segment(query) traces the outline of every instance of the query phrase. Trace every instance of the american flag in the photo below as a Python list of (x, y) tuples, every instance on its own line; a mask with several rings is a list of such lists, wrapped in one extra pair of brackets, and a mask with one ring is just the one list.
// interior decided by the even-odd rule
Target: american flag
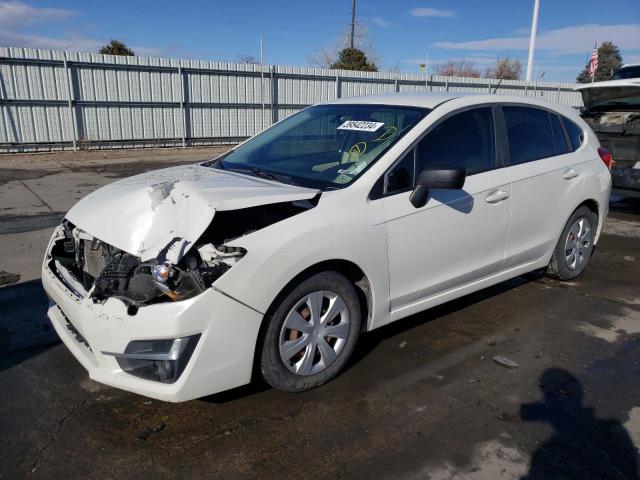
[(596, 44), (591, 55), (589, 63), (589, 73), (593, 79), (598, 67), (598, 53), (597, 44)]

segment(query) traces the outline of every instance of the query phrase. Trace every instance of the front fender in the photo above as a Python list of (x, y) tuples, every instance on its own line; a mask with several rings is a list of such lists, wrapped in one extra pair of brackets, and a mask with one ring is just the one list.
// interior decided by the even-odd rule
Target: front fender
[(386, 230), (381, 202), (364, 200), (347, 206), (338, 204), (341, 195), (323, 197), (316, 207), (308, 211), (286, 219), (263, 229), (228, 243), (247, 249), (247, 255), (215, 282), (214, 287), (264, 314), (284, 287), (301, 272), (321, 262), (332, 260), (344, 260), (357, 264), (369, 279), (373, 303), (369, 328), (389, 314), (388, 302), (389, 282), (387, 253)]

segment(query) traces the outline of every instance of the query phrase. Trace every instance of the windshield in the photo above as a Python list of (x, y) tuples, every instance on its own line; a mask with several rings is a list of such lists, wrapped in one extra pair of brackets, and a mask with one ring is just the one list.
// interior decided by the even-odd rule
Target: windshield
[(640, 78), (640, 65), (638, 66), (632, 66), (624, 67), (620, 69), (612, 76), (612, 80), (628, 79), (635, 78)]
[(313, 106), (293, 115), (251, 139), (220, 159), (204, 165), (266, 177), (285, 182), (314, 188), (329, 189), (342, 188), (355, 180), (388, 149), (429, 113), (428, 109), (379, 105), (355, 105), (335, 104)]

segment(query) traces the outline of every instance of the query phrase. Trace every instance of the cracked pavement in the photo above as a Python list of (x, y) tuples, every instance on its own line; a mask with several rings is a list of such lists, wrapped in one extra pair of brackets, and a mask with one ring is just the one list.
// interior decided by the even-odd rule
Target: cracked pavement
[[(640, 409), (640, 204), (615, 202), (599, 246), (585, 274), (571, 283), (560, 283), (544, 278), (517, 278), (364, 335), (346, 372), (320, 389), (300, 394), (284, 394), (257, 383), (221, 394), (181, 404), (162, 403), (92, 382), (71, 354), (57, 342), (0, 354), (0, 478), (297, 478), (490, 479), (602, 479), (639, 478)], [(66, 153), (64, 161), (34, 154), (21, 170), (15, 157), (0, 159), (0, 270), (20, 274), (19, 282), (0, 288), (0, 329), (5, 322), (16, 330), (32, 324), (38, 343), (47, 342), (42, 316), (46, 302), (39, 284), (39, 262), (57, 213), (66, 211), (77, 198), (118, 176), (175, 163), (199, 160), (185, 152), (162, 152), (159, 161), (154, 150), (145, 152), (155, 160), (143, 161), (138, 152), (109, 171), (109, 154), (78, 160)], [(502, 355), (519, 365), (510, 369), (492, 359)], [(38, 195), (31, 195), (20, 183), (24, 182)]]

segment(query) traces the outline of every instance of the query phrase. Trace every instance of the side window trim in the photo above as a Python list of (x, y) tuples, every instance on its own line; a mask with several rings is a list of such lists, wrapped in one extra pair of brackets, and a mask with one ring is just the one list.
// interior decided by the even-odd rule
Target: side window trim
[[(387, 196), (402, 193), (414, 188), (416, 176), (417, 175), (416, 168), (416, 148), (414, 147), (409, 150), (404, 152), (384, 174), (383, 177), (383, 187), (382, 196)], [(390, 194), (388, 191), (388, 186), (389, 176), (393, 169), (401, 163), (408, 155), (412, 155), (413, 159), (413, 174), (412, 176), (413, 184), (408, 188), (395, 191)]]
[(509, 148), (509, 143), (507, 131), (506, 122), (503, 111), (502, 104), (494, 105), (494, 122), (496, 151), (498, 166), (495, 168), (510, 167)]
[[(414, 158), (414, 183), (419, 172), (416, 171), (417, 164), (416, 159), (416, 149), (418, 145), (428, 134), (442, 123), (457, 114), (476, 109), (487, 108), (491, 109), (494, 135), (494, 151), (493, 168), (481, 172), (477, 172), (477, 174), (507, 166), (506, 161), (505, 152), (499, 153), (498, 142), (498, 125), (496, 121), (496, 110), (500, 108), (500, 104), (496, 103), (481, 104), (473, 105), (454, 110), (445, 115), (435, 123), (429, 127), (413, 142), (383, 174), (383, 189), (380, 198), (405, 193), (406, 189), (399, 191), (387, 192), (388, 176), (397, 165), (404, 159), (406, 154), (413, 152)], [(509, 155), (507, 150), (506, 155)]]

